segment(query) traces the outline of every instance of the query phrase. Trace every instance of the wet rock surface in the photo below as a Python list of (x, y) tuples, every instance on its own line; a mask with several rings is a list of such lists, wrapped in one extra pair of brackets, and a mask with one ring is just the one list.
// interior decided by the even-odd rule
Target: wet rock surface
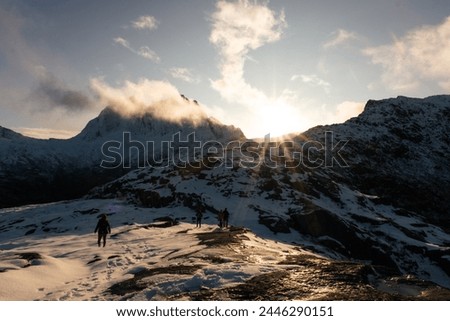
[[(273, 261), (271, 271), (251, 276), (239, 283), (230, 286), (210, 287), (201, 287), (196, 290), (179, 288), (178, 292), (158, 297), (159, 300), (256, 300), (271, 301), (296, 300), (450, 300), (450, 291), (433, 283), (421, 280), (409, 275), (401, 275), (394, 269), (357, 262), (333, 260), (299, 250), (298, 254), (283, 256)], [(114, 299), (138, 299), (142, 292), (151, 292), (154, 283), (149, 277), (177, 274), (192, 275), (211, 264), (223, 265), (231, 262), (242, 265), (251, 265), (267, 255), (264, 251), (247, 246), (245, 241), (250, 239), (249, 230), (233, 227), (229, 229), (195, 234), (205, 248), (185, 255), (176, 255), (169, 265), (143, 269), (135, 273), (134, 277), (111, 286), (107, 292)]]

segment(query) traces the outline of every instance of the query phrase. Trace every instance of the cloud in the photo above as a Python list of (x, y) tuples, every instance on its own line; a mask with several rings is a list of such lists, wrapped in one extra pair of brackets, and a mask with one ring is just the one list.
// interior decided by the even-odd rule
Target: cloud
[(409, 32), (403, 37), (398, 39), (395, 37), (393, 43), (376, 47), (365, 48), (363, 52), (366, 56), (370, 57), (373, 64), (379, 65), (383, 68), (382, 80), (385, 85), (396, 91), (404, 91), (411, 92), (427, 82), (433, 83), (446, 91), (450, 91), (450, 17), (447, 17), (441, 24), (434, 26), (423, 26)]
[(113, 87), (106, 83), (101, 78), (93, 78), (91, 81), (91, 87), (98, 97), (101, 104), (105, 106), (111, 106), (126, 116), (137, 114), (149, 113), (159, 119), (174, 122), (179, 122), (184, 120), (188, 120), (195, 124), (204, 120), (207, 116), (204, 107), (194, 102), (189, 101), (183, 98), (175, 87), (169, 83), (164, 81), (157, 81), (146, 79), (141, 79), (137, 82), (126, 81), (122, 86), (117, 87)]
[(138, 51), (137, 49), (137, 54), (142, 57), (157, 63), (161, 62), (160, 61), (160, 57), (152, 50), (147, 46), (141, 46)]
[(336, 113), (334, 118), (333, 121), (340, 123), (340, 122), (344, 122), (350, 118), (358, 116), (364, 109), (365, 104), (363, 102), (345, 101), (336, 106)]
[(291, 81), (296, 81), (294, 80), (300, 79), (303, 83), (310, 84), (316, 86), (321, 87), (326, 91), (324, 92), (329, 93), (331, 85), (331, 84), (322, 79), (316, 75), (315, 74), (309, 75), (305, 75), (301, 74), (303, 75), (294, 75), (291, 77)]
[(79, 131), (62, 130), (45, 128), (32, 128), (22, 127), (18, 127), (16, 128), (12, 128), (12, 131), (13, 130), (20, 133), (25, 136), (30, 137), (41, 139), (55, 138), (58, 139), (67, 139), (73, 137), (79, 133)]
[[(61, 133), (49, 132), (45, 135), (46, 128), (57, 128), (67, 130), (76, 130), (84, 126), (89, 117), (95, 110), (88, 92), (84, 93), (47, 71), (43, 66), (52, 66), (63, 73), (72, 75), (71, 78), (79, 78), (75, 72), (74, 76), (73, 68), (64, 64), (64, 59), (56, 52), (42, 46), (41, 40), (29, 36), (28, 31), (35, 29), (37, 21), (31, 16), (23, 16), (19, 7), (15, 5), (5, 5), (1, 2), (0, 7), (0, 101), (0, 108), (6, 117), (0, 120), (8, 127), (43, 127), (40, 133), (36, 132), (30, 136), (43, 138), (54, 137), (65, 137)], [(68, 133), (66, 137), (73, 133)]]
[(359, 37), (355, 32), (351, 32), (344, 29), (339, 29), (331, 33), (331, 37), (332, 37), (330, 40), (323, 44), (323, 48), (327, 49), (330, 48), (334, 47), (339, 46), (352, 40), (357, 40), (360, 38)]
[(131, 26), (135, 29), (140, 30), (154, 30), (158, 28), (159, 22), (155, 17), (147, 15), (148, 16), (141, 16), (135, 20), (131, 22)]
[(179, 68), (173, 67), (175, 68), (171, 68), (169, 71), (170, 74), (173, 78), (182, 80), (186, 82), (193, 83), (198, 83), (199, 81), (199, 79), (194, 77), (192, 74), (191, 70), (187, 68)]
[(221, 75), (221, 79), (212, 81), (212, 87), (220, 93), (227, 100), (233, 102), (239, 102), (247, 105), (251, 105), (256, 101), (263, 103), (269, 101), (264, 93), (248, 84), (244, 78), (244, 65), (247, 54), (250, 50), (254, 50), (266, 44), (279, 40), (286, 25), (284, 13), (277, 14), (264, 5), (260, 5), (246, 0), (241, 0), (236, 2), (218, 1), (216, 5), (216, 11), (211, 15), (212, 28), (209, 40), (213, 44), (218, 48), (221, 58), (220, 69)]
[(138, 49), (133, 48), (127, 40), (122, 37), (116, 37), (113, 42), (127, 49), (133, 53), (138, 55), (144, 58), (152, 61), (158, 64), (161, 60), (159, 56), (152, 50), (147, 46), (142, 46)]
[(114, 38), (114, 40), (115, 43), (120, 45), (130, 50), (132, 50), (130, 45), (128, 41), (121, 37), (118, 37)]
[[(244, 73), (245, 62), (249, 59), (250, 52), (263, 46), (280, 40), (287, 25), (283, 11), (276, 13), (267, 6), (267, 2), (260, 3), (256, 1), (241, 0), (233, 2), (218, 1), (210, 20), (212, 26), (209, 41), (216, 46), (220, 55), (220, 62), (219, 67), (221, 78), (211, 81), (212, 88), (219, 92), (222, 97), (235, 105), (240, 105), (239, 113), (226, 113), (227, 122), (239, 122), (248, 137), (262, 137), (268, 133), (275, 137), (291, 132), (298, 132), (306, 129), (316, 124), (315, 121), (333, 117), (331, 112), (324, 112), (305, 98), (301, 97), (291, 90), (287, 89), (282, 90), (281, 94), (269, 96), (261, 90), (254, 87), (245, 80)], [(303, 81), (327, 87), (327, 83), (318, 77), (303, 75)], [(301, 78), (302, 74), (296, 77)]]
[(37, 80), (38, 82), (36, 87), (32, 92), (29, 98), (35, 109), (50, 111), (56, 109), (61, 109), (74, 112), (77, 111), (90, 110), (93, 104), (90, 98), (82, 92), (71, 89), (61, 80), (41, 66), (40, 68), (37, 68)]

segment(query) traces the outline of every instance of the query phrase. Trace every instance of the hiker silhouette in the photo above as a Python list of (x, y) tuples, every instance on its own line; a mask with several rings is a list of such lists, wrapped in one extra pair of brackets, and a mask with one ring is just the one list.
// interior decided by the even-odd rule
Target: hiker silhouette
[(201, 227), (201, 226), (203, 215), (204, 210), (202, 206), (200, 205), (199, 205), (196, 210), (196, 227)]
[(227, 209), (228, 208), (225, 208), (222, 213), (223, 221), (223, 227), (226, 228), (228, 227), (228, 223), (230, 214)]
[(105, 247), (106, 243), (106, 236), (111, 233), (111, 228), (109, 222), (108, 222), (106, 214), (102, 214), (96, 226), (94, 233), (98, 233), (98, 245), (100, 248), (102, 239), (103, 241), (103, 247)]
[(219, 222), (219, 224), (218, 224), (221, 229), (223, 226), (224, 221), (223, 216), (223, 210), (220, 210), (218, 213), (217, 217)]

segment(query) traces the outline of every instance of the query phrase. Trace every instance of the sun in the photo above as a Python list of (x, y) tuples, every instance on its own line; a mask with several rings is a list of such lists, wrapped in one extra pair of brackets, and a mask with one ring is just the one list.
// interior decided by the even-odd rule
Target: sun
[(274, 138), (294, 133), (298, 133), (306, 130), (305, 126), (306, 122), (302, 117), (299, 109), (292, 106), (281, 100), (276, 101), (259, 105), (256, 110), (257, 119), (253, 125), (255, 131), (258, 135), (258, 137), (262, 137), (268, 134)]

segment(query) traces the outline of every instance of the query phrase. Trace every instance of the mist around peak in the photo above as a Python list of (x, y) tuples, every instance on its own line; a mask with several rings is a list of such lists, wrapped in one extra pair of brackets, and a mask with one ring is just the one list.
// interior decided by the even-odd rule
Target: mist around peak
[(97, 78), (91, 79), (91, 88), (98, 97), (99, 103), (103, 106), (109, 106), (123, 116), (128, 118), (136, 116), (150, 115), (157, 119), (174, 123), (180, 123), (186, 121), (190, 121), (193, 125), (197, 125), (208, 118), (205, 107), (199, 104), (194, 100), (190, 100), (180, 93), (174, 86), (167, 82), (144, 79), (141, 79), (137, 82), (127, 81), (121, 86), (114, 87), (108, 84), (104, 80)]

